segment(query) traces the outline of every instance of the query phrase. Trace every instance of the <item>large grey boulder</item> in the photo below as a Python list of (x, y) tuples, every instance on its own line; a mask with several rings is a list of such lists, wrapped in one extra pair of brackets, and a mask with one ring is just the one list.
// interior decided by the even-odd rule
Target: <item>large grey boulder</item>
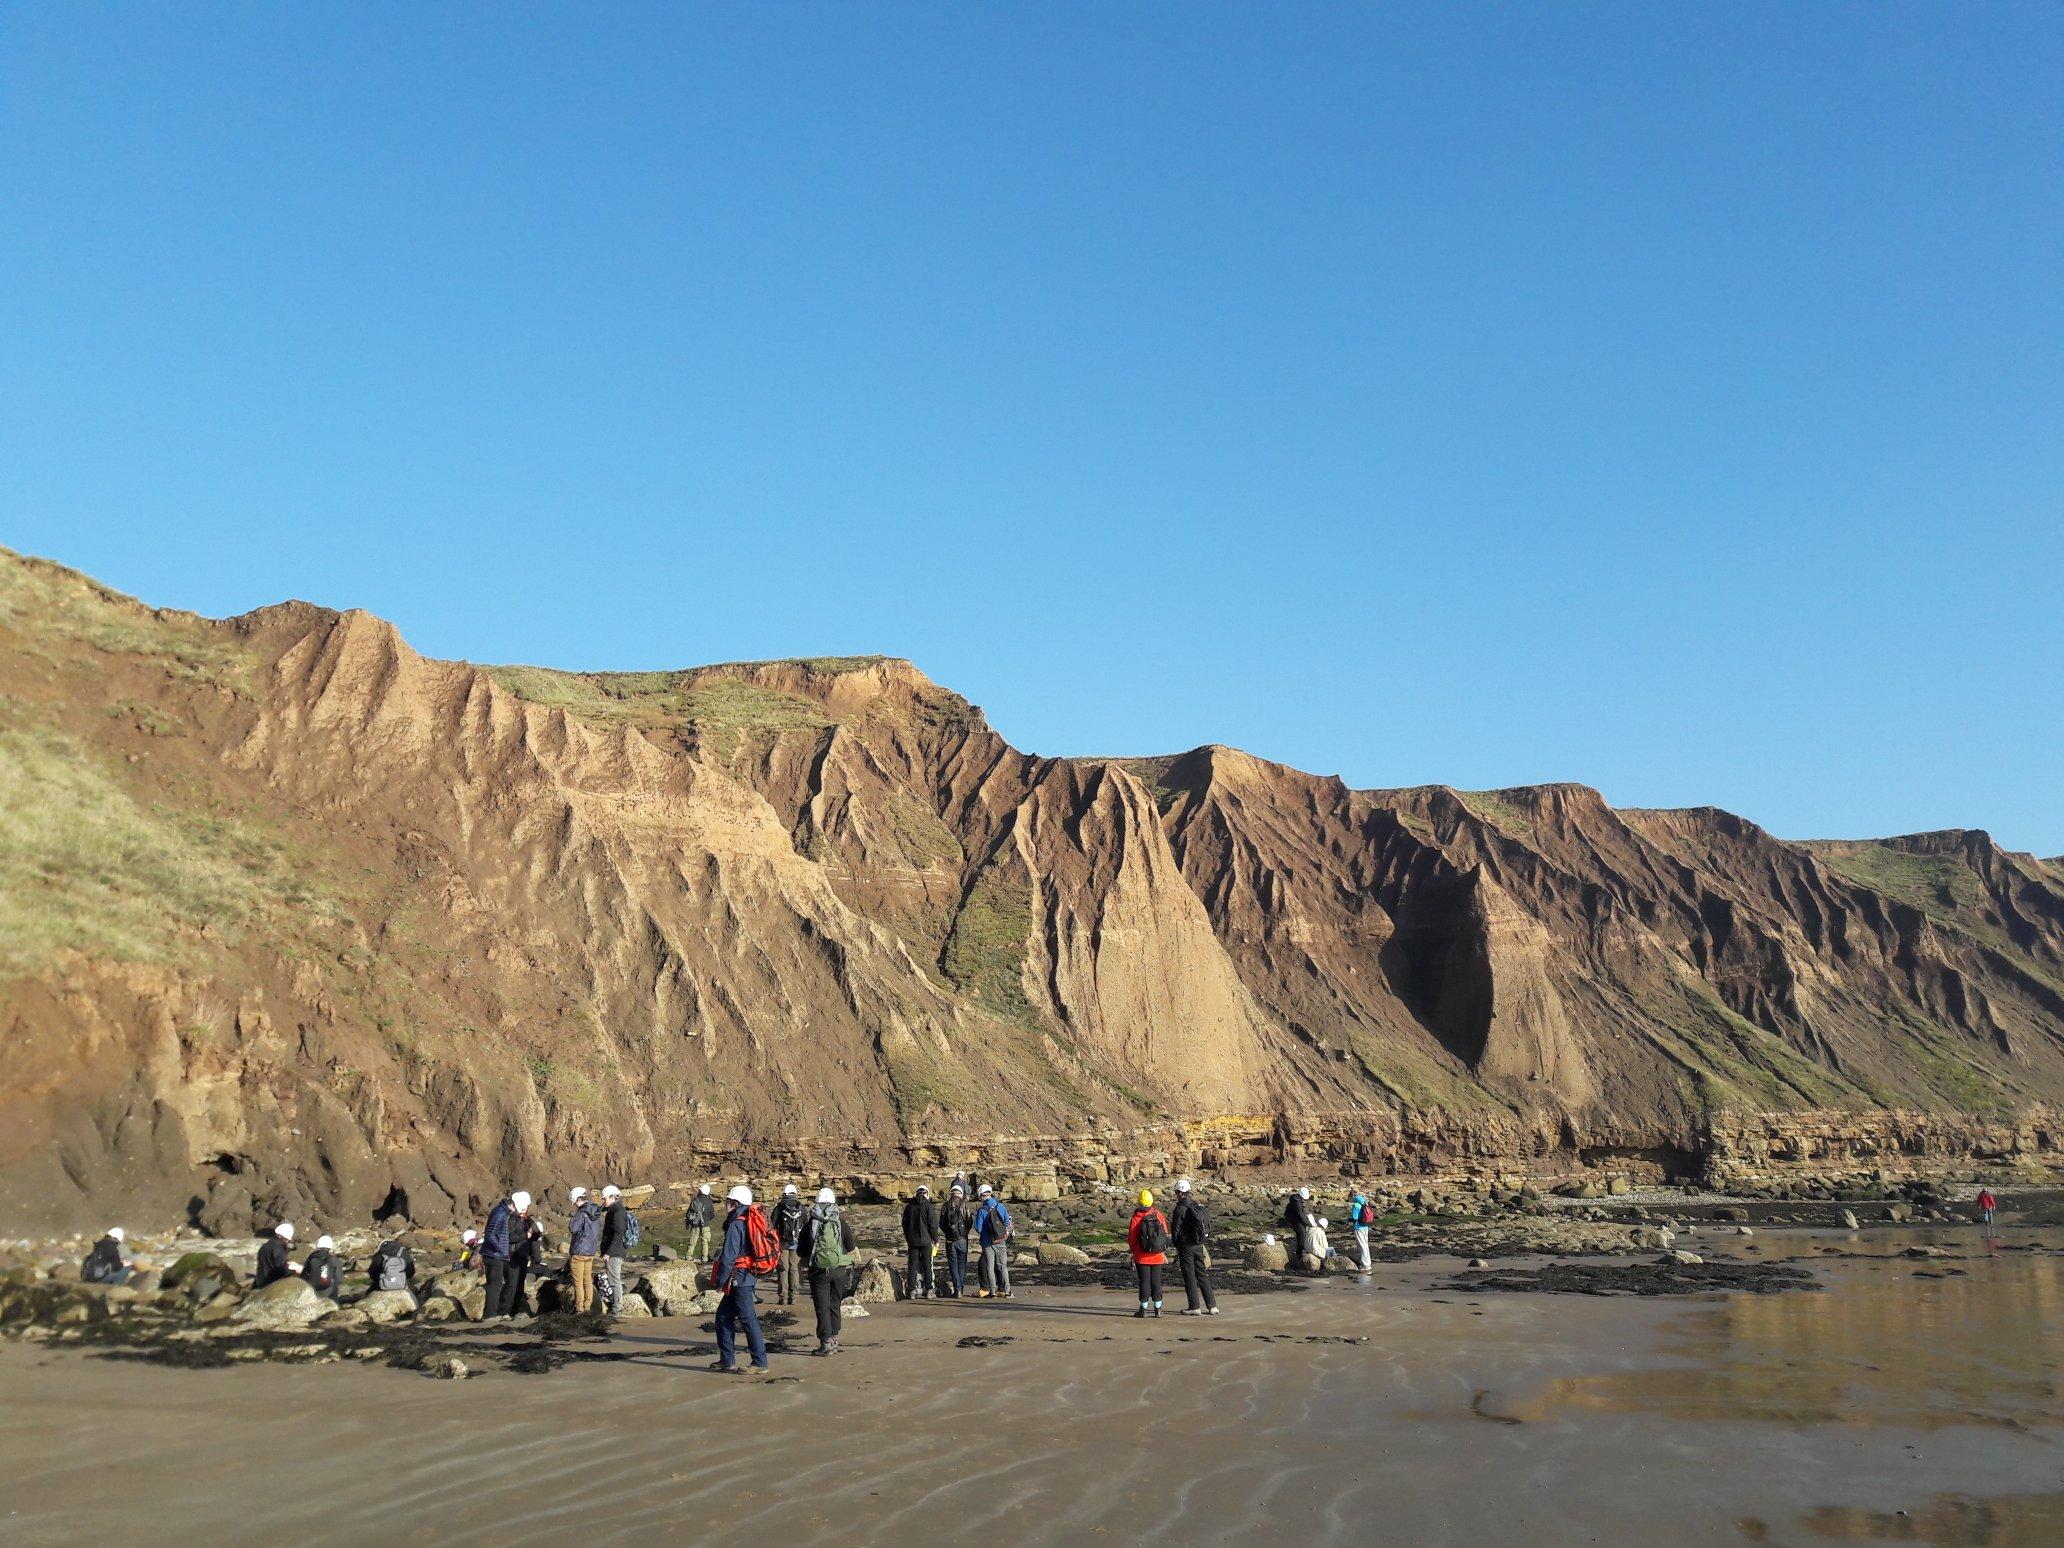
[(644, 1270), (644, 1290), (660, 1316), (688, 1315), (695, 1310), (701, 1291), (698, 1281), (699, 1267), (693, 1263), (678, 1262), (651, 1265)]
[(861, 1270), (850, 1299), (864, 1303), (878, 1303), (891, 1302), (896, 1299), (896, 1286), (887, 1266), (878, 1259), (866, 1264)]
[(322, 1297), (306, 1282), (297, 1277), (277, 1281), (251, 1293), (229, 1313), (227, 1320), (237, 1326), (266, 1330), (302, 1328), (336, 1311), (335, 1304)]
[(1039, 1265), (1060, 1266), (1088, 1266), (1091, 1261), (1089, 1255), (1080, 1248), (1060, 1242), (1040, 1242), (1034, 1249), (1035, 1260)]
[(355, 1307), (370, 1323), (383, 1324), (395, 1322), (414, 1315), (417, 1309), (416, 1299), (407, 1290), (376, 1290), (361, 1299)]
[(1286, 1247), (1279, 1242), (1257, 1242), (1247, 1247), (1243, 1261), (1248, 1269), (1265, 1272), (1285, 1272), (1289, 1266), (1289, 1255)]

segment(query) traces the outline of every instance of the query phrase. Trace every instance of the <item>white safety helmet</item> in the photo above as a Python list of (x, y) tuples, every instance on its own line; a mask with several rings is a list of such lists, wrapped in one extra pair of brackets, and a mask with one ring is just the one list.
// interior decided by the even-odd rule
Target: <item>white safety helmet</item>
[(613, 1200), (621, 1196), (621, 1190), (617, 1185), (609, 1184), (602, 1187), (601, 1196), (606, 1200)]
[(569, 1191), (569, 1202), (576, 1205), (583, 1201), (587, 1195), (588, 1189), (583, 1186), (575, 1186)]
[(125, 1240), (125, 1229), (119, 1226), (114, 1226), (109, 1228), (106, 1234), (113, 1239), (119, 1242)]
[(989, 1196), (993, 1194), (993, 1190), (990, 1184), (984, 1183), (979, 1185), (977, 1191), (979, 1196)]
[(274, 1227), (274, 1234), (283, 1240), (290, 1241), (295, 1237), (295, 1226), (290, 1222), (281, 1222)]
[(1299, 1197), (1308, 1200), (1311, 1196), (1311, 1189), (1307, 1186), (1301, 1186), (1298, 1190)]
[(749, 1186), (742, 1184), (731, 1187), (727, 1194), (728, 1201), (742, 1205), (751, 1205), (753, 1201), (753, 1193)]
[(711, 1184), (705, 1183), (698, 1186), (697, 1192), (703, 1195), (710, 1195), (712, 1192)]
[(477, 1241), (479, 1233), (473, 1229), (467, 1229), (462, 1234), (462, 1244), (466, 1245), (470, 1245)]
[(327, 1250), (334, 1248), (333, 1238), (326, 1234), (318, 1237), (315, 1245), (317, 1249)]
[(783, 1186), (783, 1195), (794, 1195), (798, 1193), (798, 1189), (795, 1184), (790, 1183)]
[(1190, 1179), (1184, 1178), (1178, 1181), (1176, 1185), (1176, 1191), (1179, 1193), (1187, 1193), (1192, 1191), (1192, 1185)]
[(829, 1186), (820, 1188), (816, 1196), (816, 1202), (820, 1204), (832, 1204), (836, 1203), (834, 1191)]
[(518, 1212), (527, 1211), (532, 1204), (532, 1196), (526, 1191), (515, 1191), (510, 1196), (510, 1201), (512, 1205)]

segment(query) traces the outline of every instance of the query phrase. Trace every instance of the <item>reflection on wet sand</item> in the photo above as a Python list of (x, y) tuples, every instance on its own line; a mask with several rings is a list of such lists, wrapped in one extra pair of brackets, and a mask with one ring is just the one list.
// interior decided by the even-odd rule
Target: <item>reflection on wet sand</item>
[(1800, 1525), (1817, 1538), (1847, 1542), (1931, 1544), (1951, 1548), (2051, 1548), (2064, 1541), (2064, 1493), (1982, 1499), (1952, 1494), (1935, 1496), (1924, 1508), (1911, 1512), (1889, 1512), (1864, 1508), (1826, 1507), (1804, 1513)]
[(1666, 1335), (1665, 1352), (1683, 1364), (1668, 1368), (1579, 1375), (1558, 1380), (1498, 1411), (1523, 1419), (1539, 1419), (1563, 1410), (1661, 1414), (1675, 1419), (1931, 1429), (1947, 1425), (1995, 1425), (2021, 1429), (2064, 1425), (2064, 1359), (2053, 1333), (2064, 1305), (2064, 1259), (2031, 1256), (1971, 1257), (1962, 1276), (1921, 1279), (1903, 1259), (1856, 1265), (1837, 1294), (1740, 1297), (1689, 1314)]

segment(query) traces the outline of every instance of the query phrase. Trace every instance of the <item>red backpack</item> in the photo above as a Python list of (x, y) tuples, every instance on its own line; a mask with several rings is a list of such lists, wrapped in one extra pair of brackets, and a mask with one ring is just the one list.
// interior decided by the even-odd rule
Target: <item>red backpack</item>
[(782, 1248), (780, 1240), (761, 1208), (757, 1204), (745, 1207), (746, 1251), (738, 1261), (738, 1270), (759, 1276), (775, 1272), (780, 1266)]

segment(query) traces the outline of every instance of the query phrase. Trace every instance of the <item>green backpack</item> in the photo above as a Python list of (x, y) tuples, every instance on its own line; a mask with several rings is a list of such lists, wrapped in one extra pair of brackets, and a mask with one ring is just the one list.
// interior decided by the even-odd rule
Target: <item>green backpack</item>
[(851, 1255), (844, 1250), (842, 1219), (835, 1210), (826, 1217), (812, 1217), (815, 1222), (815, 1233), (810, 1260), (810, 1267), (829, 1271), (843, 1268), (851, 1262)]

